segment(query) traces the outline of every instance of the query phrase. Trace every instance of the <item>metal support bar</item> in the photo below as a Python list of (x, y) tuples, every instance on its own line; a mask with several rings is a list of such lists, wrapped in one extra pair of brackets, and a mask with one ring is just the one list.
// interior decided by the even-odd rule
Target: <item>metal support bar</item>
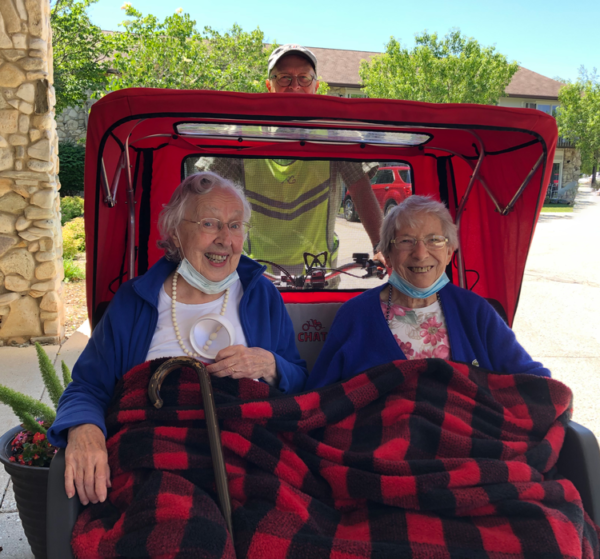
[(121, 175), (121, 173), (124, 168), (126, 164), (124, 151), (122, 152), (115, 170), (110, 188), (110, 191), (106, 197), (105, 201), (110, 207), (114, 207), (116, 204), (116, 198)]
[(127, 193), (128, 215), (128, 278), (132, 280), (135, 276), (135, 228), (136, 224), (135, 213), (135, 201), (131, 175), (131, 167), (129, 153), (128, 136), (125, 146), (126, 171), (127, 181)]
[(499, 203), (491, 191), (486, 182), (481, 174), (480, 174), (478, 178), (479, 181), (482, 186), (495, 206), (497, 211), (502, 214), (502, 211), (501, 207)]
[(129, 207), (128, 212), (128, 269), (128, 278), (132, 280), (135, 276), (135, 238), (136, 224), (135, 201), (131, 173), (131, 164), (129, 150), (129, 142), (134, 130), (144, 119), (140, 119), (133, 127), (126, 139), (124, 151), (126, 171), (127, 181), (127, 202)]
[(544, 158), (544, 153), (542, 153), (537, 161), (521, 185), (511, 200), (507, 205), (501, 212), (502, 215), (506, 215), (511, 212), (516, 202), (522, 194), (531, 179), (537, 170)]
[(462, 247), (460, 239), (460, 225), (463, 212), (467, 201), (469, 197), (475, 181), (478, 176), (479, 171), (485, 155), (485, 149), (483, 143), (477, 134), (471, 131), (470, 131), (476, 138), (478, 140), (480, 148), (480, 155), (464, 195), (457, 211), (456, 218), (456, 224), (458, 231), (459, 246), (457, 252), (457, 261), (460, 287), (466, 288), (466, 277), (464, 260), (462, 252)]
[(106, 204), (110, 207), (114, 207), (116, 203), (113, 197), (112, 197), (105, 165), (103, 157), (101, 160), (101, 180), (102, 188), (104, 192), (104, 200)]

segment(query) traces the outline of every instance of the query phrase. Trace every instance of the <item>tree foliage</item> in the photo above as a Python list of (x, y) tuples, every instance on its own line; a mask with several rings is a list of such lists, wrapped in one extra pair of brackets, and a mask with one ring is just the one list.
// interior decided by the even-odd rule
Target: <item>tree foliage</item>
[[(258, 28), (248, 33), (236, 24), (223, 34), (207, 26), (199, 31), (194, 20), (180, 9), (162, 21), (153, 15), (144, 15), (127, 2), (123, 5), (127, 18), (122, 24), (122, 31), (104, 34), (101, 29), (90, 22), (87, 9), (98, 0), (52, 0), (51, 21), (53, 36), (54, 64), (54, 82), (57, 98), (56, 109), (59, 114), (66, 106), (82, 106), (90, 96), (95, 97), (104, 93), (130, 87), (144, 87), (182, 89), (205, 89), (227, 91), (266, 92), (265, 83), (269, 56), (278, 44), (265, 47), (263, 32)], [(322, 80), (318, 93), (326, 94), (329, 89), (328, 84)]]
[(401, 99), (442, 103), (458, 103), (497, 104), (518, 68), (517, 62), (509, 62), (505, 56), (497, 52), (495, 47), (483, 47), (474, 39), (461, 35), (459, 29), (453, 29), (441, 40), (436, 33), (430, 34), (426, 32), (415, 36), (416, 45), (410, 50), (392, 37), (386, 47), (386, 52), (373, 58), (370, 62), (363, 61), (359, 73), (368, 97)]
[(81, 145), (66, 141), (59, 143), (59, 153), (60, 161), (59, 178), (61, 185), (61, 194), (64, 196), (71, 196), (79, 194), (84, 188), (85, 147)]
[(195, 21), (179, 10), (161, 22), (156, 16), (150, 15), (145, 16), (128, 3), (124, 7), (129, 19), (123, 22), (124, 32), (112, 35), (110, 39), (113, 56), (111, 66), (114, 71), (108, 78), (108, 91), (131, 87), (148, 87), (182, 89), (204, 89), (230, 91), (264, 92), (268, 58), (276, 44), (266, 49), (263, 43), (264, 35), (258, 28), (248, 34), (236, 25), (223, 34), (207, 26), (201, 32), (197, 30)]
[(559, 94), (560, 107), (557, 116), (557, 122), (561, 136), (574, 142), (581, 153), (583, 165), (591, 171), (600, 165), (600, 81), (595, 69), (590, 74), (582, 66), (579, 71), (579, 79), (573, 83), (569, 83), (560, 89)]
[(100, 28), (92, 24), (87, 13), (87, 8), (98, 0), (54, 0), (51, 7), (51, 19), (54, 66), (54, 85), (56, 92), (56, 112), (60, 113), (66, 106), (80, 106), (86, 102), (89, 94), (103, 89), (106, 79), (108, 44)]

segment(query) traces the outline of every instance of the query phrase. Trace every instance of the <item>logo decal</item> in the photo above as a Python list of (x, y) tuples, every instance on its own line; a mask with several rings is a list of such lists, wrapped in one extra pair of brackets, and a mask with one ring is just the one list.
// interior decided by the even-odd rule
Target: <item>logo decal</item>
[(315, 319), (308, 319), (302, 326), (303, 331), (298, 333), (298, 337), (297, 338), (299, 342), (323, 342), (326, 340), (327, 332), (323, 330), (323, 326), (321, 322), (320, 322)]

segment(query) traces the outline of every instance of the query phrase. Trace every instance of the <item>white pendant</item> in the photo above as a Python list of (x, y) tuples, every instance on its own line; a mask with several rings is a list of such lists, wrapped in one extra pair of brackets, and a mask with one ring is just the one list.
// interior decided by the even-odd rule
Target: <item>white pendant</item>
[[(226, 318), (215, 313), (211, 313), (199, 318), (192, 327), (190, 333), (190, 342), (195, 351), (200, 355), (208, 359), (214, 359), (220, 350), (235, 343), (235, 331), (232, 323)], [(218, 336), (221, 330), (225, 331), (222, 336)]]

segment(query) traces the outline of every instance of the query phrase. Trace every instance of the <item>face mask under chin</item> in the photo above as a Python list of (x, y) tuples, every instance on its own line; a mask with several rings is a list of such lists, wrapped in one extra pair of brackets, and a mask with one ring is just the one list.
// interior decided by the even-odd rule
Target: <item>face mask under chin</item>
[(212, 295), (220, 293), (228, 288), (240, 278), (236, 270), (219, 282), (215, 282), (208, 279), (194, 268), (194, 267), (184, 256), (177, 268), (177, 271), (184, 280), (193, 287), (206, 294)]
[(403, 278), (394, 270), (388, 281), (395, 288), (402, 293), (413, 299), (425, 299), (441, 290), (450, 281), (444, 270), (436, 281), (430, 286), (426, 288), (420, 288), (415, 286)]

